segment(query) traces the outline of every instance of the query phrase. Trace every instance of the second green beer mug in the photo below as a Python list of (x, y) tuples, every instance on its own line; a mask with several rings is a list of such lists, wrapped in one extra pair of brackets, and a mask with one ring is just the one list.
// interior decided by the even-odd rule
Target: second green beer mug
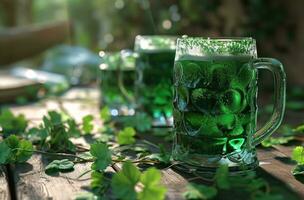
[(139, 55), (136, 66), (137, 76), (136, 84), (135, 85), (136, 91), (137, 111), (145, 111), (153, 120), (153, 126), (172, 126), (172, 75), (175, 53), (175, 46), (177, 37), (173, 36), (153, 35), (155, 36), (142, 36), (138, 35), (135, 40), (135, 50)]
[[(195, 169), (204, 172), (213, 173), (218, 166), (222, 164), (228, 165), (231, 172), (240, 172), (246, 169), (254, 169), (258, 164), (255, 148), (260, 142), (274, 132), (279, 126), (282, 120), (285, 106), (285, 75), (282, 64), (277, 60), (270, 58), (257, 58), (256, 40), (249, 38), (196, 38), (184, 37), (177, 40), (174, 70), (174, 120), (175, 138), (173, 150), (173, 159), (182, 162), (187, 169)], [(274, 106), (273, 113), (269, 121), (260, 129), (256, 131), (257, 111), (257, 69), (266, 69), (272, 72), (274, 79)]]

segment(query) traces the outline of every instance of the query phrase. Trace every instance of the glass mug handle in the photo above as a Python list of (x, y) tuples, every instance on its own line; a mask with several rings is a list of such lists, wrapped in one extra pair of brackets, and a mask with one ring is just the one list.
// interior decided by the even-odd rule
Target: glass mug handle
[(124, 85), (124, 82), (123, 71), (121, 67), (122, 62), (120, 58), (120, 62), (119, 62), (117, 67), (118, 71), (117, 74), (118, 72), (118, 79), (117, 77), (118, 85), (119, 89), (125, 99), (130, 103), (134, 104), (135, 100), (132, 96), (129, 95)]
[(286, 86), (286, 76), (284, 71), (283, 66), (278, 60), (271, 58), (258, 58), (253, 61), (253, 67), (257, 69), (266, 69), (272, 72), (274, 80), (274, 107), (270, 119), (265, 125), (255, 132), (251, 145), (254, 147), (255, 146), (262, 142), (265, 138), (269, 136), (279, 127), (284, 115), (285, 108)]

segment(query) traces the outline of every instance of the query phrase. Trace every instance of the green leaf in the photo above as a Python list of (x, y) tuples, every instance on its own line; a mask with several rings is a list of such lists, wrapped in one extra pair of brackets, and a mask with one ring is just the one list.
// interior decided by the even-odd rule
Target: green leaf
[(42, 128), (38, 128), (34, 127), (34, 128), (29, 129), (27, 133), (27, 138), (32, 141), (38, 141), (36, 140), (42, 141), (46, 140), (46, 139), (48, 135), (48, 133), (46, 129)]
[(144, 132), (150, 130), (152, 126), (152, 119), (145, 113), (136, 113), (136, 115), (134, 116), (130, 116), (125, 118), (121, 118), (120, 121), (122, 123), (126, 125), (127, 126), (135, 127), (137, 131)]
[(4, 141), (9, 148), (11, 149), (11, 153), (8, 162), (11, 163), (22, 163), (26, 161), (32, 156), (33, 152), (33, 148), (32, 143), (26, 140), (21, 140), (15, 135), (10, 135), (9, 137), (4, 140)]
[(16, 161), (20, 163), (22, 163), (26, 161), (32, 156), (33, 152), (33, 150), (34, 150), (31, 142), (26, 140), (20, 140), (19, 146), (19, 150), (16, 153)]
[(147, 156), (148, 158), (153, 160), (157, 160), (162, 163), (165, 164), (170, 164), (171, 162), (171, 153), (166, 151), (163, 145), (159, 145), (160, 153), (153, 153)]
[(102, 184), (103, 184), (103, 180), (104, 178), (103, 173), (97, 172), (98, 171), (93, 171), (91, 174), (91, 184), (90, 184), (92, 189), (94, 190), (95, 189), (99, 189)]
[(303, 134), (304, 130), (304, 125), (300, 125), (293, 129), (294, 132), (302, 132)]
[(286, 144), (295, 138), (293, 136), (289, 136), (287, 137), (269, 137), (267, 138), (261, 143), (263, 147), (271, 147), (275, 145), (279, 145)]
[(188, 200), (205, 200), (214, 198), (217, 194), (217, 190), (215, 187), (211, 187), (200, 184), (191, 183), (187, 185), (187, 191), (183, 193), (183, 197)]
[(81, 136), (81, 132), (78, 127), (76, 121), (73, 119), (68, 119), (67, 121), (68, 127), (68, 131), (67, 131), (69, 135), (75, 137), (79, 137)]
[(118, 144), (123, 145), (131, 144), (135, 143), (135, 139), (134, 137), (136, 134), (135, 130), (131, 127), (127, 127), (125, 128), (121, 131), (118, 133), (117, 140)]
[(292, 170), (292, 174), (295, 175), (303, 175), (304, 173), (304, 165), (298, 165)]
[(6, 163), (8, 160), (10, 156), (11, 152), (11, 150), (7, 144), (3, 141), (1, 141), (0, 144), (0, 164), (6, 164)]
[(293, 149), (292, 156), (291, 155), (292, 160), (296, 161), (298, 164), (299, 165), (303, 165), (304, 163), (304, 148), (301, 146), (297, 146), (297, 147)]
[(51, 173), (59, 171), (69, 171), (74, 169), (74, 164), (73, 162), (68, 160), (69, 159), (64, 159), (60, 160), (54, 160), (50, 163), (47, 165), (45, 169), (46, 173)]
[(105, 170), (112, 162), (111, 152), (106, 144), (102, 142), (99, 142), (92, 144), (90, 150), (91, 155), (97, 159), (95, 161), (92, 165), (92, 169), (95, 170)]
[(59, 112), (55, 111), (49, 111), (48, 113), (49, 119), (52, 124), (57, 125), (62, 123), (62, 116)]
[(161, 200), (165, 199), (166, 188), (160, 184), (161, 176), (161, 175), (160, 171), (155, 168), (150, 168), (142, 174), (140, 178), (141, 183), (145, 186), (144, 187), (142, 191), (138, 193), (138, 200)]
[(135, 200), (137, 195), (136, 196), (135, 185), (139, 182), (140, 176), (140, 172), (132, 163), (128, 162), (127, 162), (123, 164), (122, 170), (114, 175), (112, 181), (112, 187), (113, 193), (118, 199), (127, 200)]
[(107, 178), (104, 173), (96, 172), (98, 171), (93, 171), (91, 174), (91, 187), (94, 193), (100, 197), (104, 196), (107, 191), (110, 187), (111, 183), (111, 179)]
[(94, 119), (95, 118), (91, 115), (86, 115), (88, 116), (83, 117), (82, 122), (83, 120), (83, 124), (82, 128), (85, 134), (90, 134), (91, 132), (94, 128), (93, 123), (92, 123)]
[(77, 197), (76, 195), (75, 200), (99, 200), (99, 198), (94, 194), (90, 192), (82, 192), (84, 193), (77, 194)]
[(223, 189), (228, 189), (230, 188), (229, 177), (229, 170), (227, 165), (220, 165), (218, 169), (216, 170), (215, 179), (216, 184), (218, 188)]
[(19, 135), (23, 134), (28, 125), (28, 121), (25, 119), (24, 115), (21, 114), (15, 117), (11, 111), (7, 109), (3, 109), (2, 111), (1, 109), (0, 120), (0, 126), (2, 129), (2, 131), (1, 131), (5, 137), (6, 137), (12, 134)]
[(106, 106), (102, 108), (100, 112), (100, 117), (104, 122), (108, 122), (111, 118), (110, 110), (108, 106)]

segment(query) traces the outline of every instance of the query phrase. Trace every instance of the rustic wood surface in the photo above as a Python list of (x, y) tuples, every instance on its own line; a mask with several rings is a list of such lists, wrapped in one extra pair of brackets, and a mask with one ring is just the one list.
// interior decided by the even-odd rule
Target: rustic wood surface
[(4, 167), (0, 167), (0, 199), (7, 200), (9, 199), (9, 195), (8, 186), (6, 181), (6, 177), (4, 171)]
[[(15, 166), (15, 181), (19, 199), (33, 200), (37, 199), (52, 199), (57, 200), (73, 199), (78, 194), (87, 190), (90, 184), (90, 172), (79, 179), (77, 177), (85, 171), (90, 169), (90, 163), (82, 164), (76, 164), (74, 171), (67, 173), (60, 173), (55, 176), (45, 175), (44, 168), (47, 161), (45, 157), (36, 154), (25, 164), (20, 164)], [(84, 88), (78, 89), (76, 88), (71, 90), (60, 99), (51, 99), (23, 106), (10, 106), (14, 113), (22, 113), (29, 119), (31, 125), (37, 125), (41, 122), (42, 116), (46, 114), (48, 110), (56, 110), (63, 109), (79, 121), (87, 114), (92, 114), (96, 116), (99, 114), (98, 103), (98, 93), (96, 89), (88, 89)], [(275, 184), (282, 184), (287, 193), (295, 193), (296, 199), (304, 199), (304, 185), (292, 176), (291, 171), (295, 164), (290, 161), (289, 157), (294, 146), (277, 146), (274, 148), (258, 148), (258, 156), (260, 163), (258, 171), (262, 171), (268, 181), (273, 179)], [(168, 200), (176, 200), (183, 199), (182, 195), (191, 176), (179, 173), (170, 168), (162, 170), (162, 183), (168, 188), (167, 197)], [(0, 200), (4, 199), (8, 199), (8, 192), (5, 179), (0, 172)], [(87, 147), (89, 145), (85, 140), (80, 138), (74, 141), (77, 143)], [(116, 165), (112, 168), (107, 169), (114, 172), (120, 170), (120, 166)], [(98, 120), (95, 122), (101, 124), (102, 122)]]

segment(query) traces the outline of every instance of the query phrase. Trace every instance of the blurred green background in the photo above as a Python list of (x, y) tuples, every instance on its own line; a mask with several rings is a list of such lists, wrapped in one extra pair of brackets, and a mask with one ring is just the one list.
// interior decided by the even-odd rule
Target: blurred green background
[(281, 0), (182, 0), (0, 0), (0, 33), (15, 27), (24, 27), (35, 24), (45, 24), (58, 21), (69, 21), (69, 36), (65, 39), (65, 43), (74, 44), (86, 47), (95, 52), (102, 50), (112, 51), (127, 48), (133, 49), (134, 37), (139, 34), (158, 34), (181, 35), (185, 34), (193, 36), (215, 37), (222, 36), (251, 36), (257, 39), (259, 56), (274, 57), (283, 62), (288, 75), (290, 84), (304, 85), (304, 81), (301, 76), (304, 72), (304, 21), (304, 0), (298, 0), (289, 1)]

